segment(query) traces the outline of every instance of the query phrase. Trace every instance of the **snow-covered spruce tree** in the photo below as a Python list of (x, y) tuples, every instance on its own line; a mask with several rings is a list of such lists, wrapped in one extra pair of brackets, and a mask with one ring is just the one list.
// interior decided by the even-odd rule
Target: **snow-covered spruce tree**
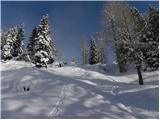
[(31, 48), (32, 50), (30, 54), (32, 56), (33, 54), (32, 60), (36, 65), (36, 67), (46, 67), (48, 63), (49, 64), (53, 63), (54, 59), (53, 56), (53, 52), (55, 49), (52, 42), (51, 33), (49, 24), (48, 15), (45, 16), (44, 15), (41, 21), (39, 26), (38, 26), (36, 31), (34, 31), (35, 33), (34, 38), (32, 38), (33, 40), (33, 44)]
[(23, 24), (18, 28), (17, 33), (16, 40), (13, 45), (13, 50), (14, 48), (13, 54), (12, 52), (13, 57), (20, 57), (24, 52), (24, 38), (25, 40), (24, 35), (24, 25)]
[(29, 42), (27, 46), (27, 53), (29, 56), (31, 60), (31, 62), (35, 63), (34, 62), (34, 58), (33, 60), (35, 52), (34, 45), (35, 42), (38, 34), (37, 33), (38, 29), (37, 31), (37, 27), (35, 27), (32, 31), (31, 36), (30, 34)]
[(1, 56), (2, 54), (2, 59), (7, 60), (9, 60), (13, 58), (14, 46), (13, 45), (16, 40), (17, 32), (17, 28), (16, 27), (14, 28), (8, 29), (10, 30), (6, 32), (4, 40), (5, 42), (3, 46)]
[(151, 71), (156, 70), (159, 68), (159, 14), (157, 10), (153, 6), (149, 6), (149, 9), (147, 13), (147, 26), (145, 30), (145, 32), (143, 36), (143, 38), (144, 42), (148, 45), (147, 46), (144, 53), (145, 61), (145, 68), (146, 66), (145, 70)]
[(0, 54), (1, 52), (1, 61), (3, 57), (2, 55), (2, 51), (6, 41), (6, 32), (2, 32), (1, 35), (1, 41), (0, 42), (1, 48), (0, 52), (1, 50)]
[(82, 63), (84, 65), (89, 63), (89, 51), (87, 45), (87, 43), (86, 36), (83, 36), (82, 39), (81, 51)]
[(1, 35), (1, 43), (0, 41), (1, 47), (1, 52), (5, 44), (6, 40), (6, 32), (2, 32)]
[(96, 45), (95, 40), (92, 39), (90, 43), (90, 53), (89, 60), (89, 64), (91, 64), (91, 65), (99, 63), (99, 56), (98, 52), (99, 54), (98, 49)]
[(107, 47), (106, 42), (107, 44), (106, 36), (105, 38), (104, 32), (94, 32), (93, 31), (92, 36), (94, 39), (95, 40), (97, 41), (97, 45), (99, 58), (99, 62), (103, 64), (106, 63), (106, 53)]

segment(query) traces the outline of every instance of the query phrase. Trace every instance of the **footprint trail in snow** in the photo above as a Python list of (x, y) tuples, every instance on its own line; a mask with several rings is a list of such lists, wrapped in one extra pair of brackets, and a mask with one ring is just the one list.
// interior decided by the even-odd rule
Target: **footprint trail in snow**
[(56, 117), (60, 115), (61, 115), (62, 110), (64, 103), (64, 102), (66, 98), (66, 94), (67, 92), (70, 88), (70, 86), (68, 85), (64, 85), (62, 88), (61, 92), (58, 98), (59, 98), (57, 102), (56, 103), (56, 104), (49, 113), (48, 116), (49, 118)]

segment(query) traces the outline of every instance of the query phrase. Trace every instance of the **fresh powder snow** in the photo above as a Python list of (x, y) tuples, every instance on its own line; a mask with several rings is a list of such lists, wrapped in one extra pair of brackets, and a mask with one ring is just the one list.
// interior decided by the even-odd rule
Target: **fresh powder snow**
[[(158, 77), (159, 71), (149, 72), (144, 72), (142, 73), (144, 80), (144, 85), (138, 85), (138, 78), (137, 74), (134, 70), (124, 74), (114, 73), (115, 65), (107, 65), (107, 67), (101, 64), (91, 65), (78, 66), (74, 65), (67, 65), (63, 67), (56, 67), (56, 65), (50, 65), (46, 68), (40, 68), (40, 69), (33, 67), (30, 63), (11, 60), (6, 62), (1, 62), (1, 88), (2, 94), (1, 99), (2, 107), (2, 118), (26, 119), (32, 118), (47, 119), (58, 118), (62, 118), (66, 119), (77, 118), (99, 118), (130, 118), (159, 118), (159, 114), (158, 105), (159, 101), (158, 97), (159, 83)], [(110, 73), (105, 71), (110, 70)]]

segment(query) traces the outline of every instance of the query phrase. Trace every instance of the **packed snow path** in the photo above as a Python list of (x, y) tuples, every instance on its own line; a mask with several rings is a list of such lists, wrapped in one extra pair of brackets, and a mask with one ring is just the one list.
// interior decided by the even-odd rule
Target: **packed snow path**
[[(142, 86), (138, 85), (137, 75), (134, 71), (124, 74), (108, 74), (103, 71), (99, 65), (78, 67), (74, 66), (67, 66), (59, 68), (52, 66), (48, 67), (48, 69), (33, 69), (29, 63), (11, 61), (6, 63), (1, 63), (1, 74), (2, 82), (1, 80), (2, 88), (1, 86), (2, 96), (2, 118), (44, 118), (110, 118), (158, 118), (159, 111), (158, 110), (158, 101), (159, 103), (158, 94), (159, 84), (158, 77), (158, 71), (154, 72), (143, 73), (144, 81), (145, 84)], [(29, 90), (24, 91), (24, 87)]]

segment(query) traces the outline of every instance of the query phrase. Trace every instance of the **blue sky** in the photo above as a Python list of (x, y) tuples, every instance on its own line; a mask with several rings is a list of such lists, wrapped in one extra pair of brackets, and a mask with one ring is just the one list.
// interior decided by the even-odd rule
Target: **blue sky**
[[(101, 19), (101, 12), (103, 5), (106, 2), (102, 1), (48, 1), (43, 1), (45, 2), (39, 1), (20, 1), (2, 1), (1, 4), (2, 29), (4, 31), (11, 27), (13, 27), (17, 25), (19, 25), (24, 22), (25, 26), (25, 35), (26, 37), (25, 42), (27, 45), (29, 37), (29, 36), (33, 28), (34, 27), (38, 25), (42, 16), (42, 15), (49, 14), (49, 18), (52, 32), (54, 37), (54, 42), (57, 48), (63, 51), (64, 57), (66, 61), (70, 61), (72, 57), (76, 57), (77, 60), (80, 64), (80, 46), (82, 35), (86, 35), (87, 36), (88, 44), (90, 39), (90, 34), (93, 32), (100, 31), (102, 28)], [(131, 2), (127, 2), (132, 6), (135, 6), (139, 11), (143, 13), (147, 10), (148, 4), (150, 4), (157, 7), (158, 9), (158, 2), (154, 1), (129, 1)], [(114, 57), (112, 52), (110, 52), (109, 55), (110, 61), (112, 61)]]

